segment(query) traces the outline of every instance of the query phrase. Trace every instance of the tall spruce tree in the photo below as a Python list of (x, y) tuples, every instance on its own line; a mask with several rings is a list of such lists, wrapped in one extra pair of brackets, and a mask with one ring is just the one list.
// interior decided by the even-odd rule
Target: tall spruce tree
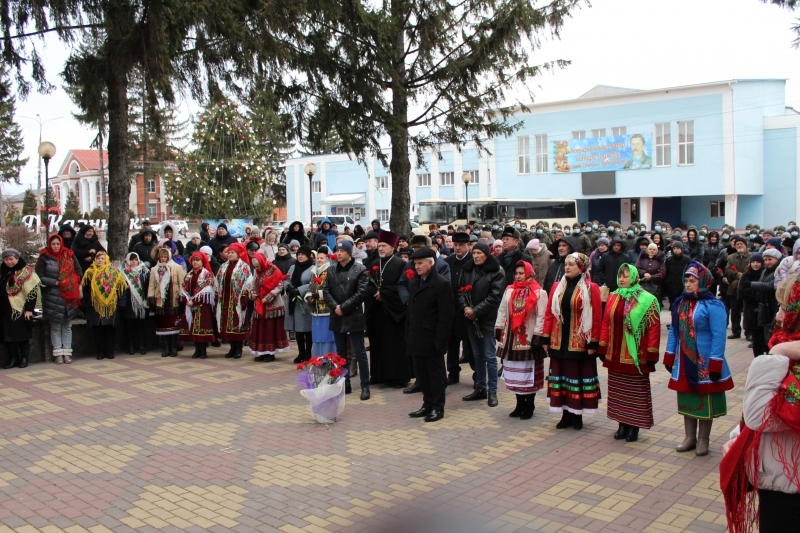
[(6, 69), (0, 69), (0, 181), (20, 183), (20, 171), (27, 162), (29, 158), (19, 158), (24, 150), (24, 144), (20, 126), (14, 121), (15, 107), (15, 99)]
[(280, 105), (273, 91), (267, 88), (264, 80), (259, 80), (254, 83), (254, 87), (245, 99), (244, 103), (247, 108), (246, 114), (252, 126), (251, 146), (264, 165), (269, 183), (269, 195), (274, 201), (274, 205), (286, 205), (286, 182), (284, 162), (290, 157), (293, 151), (293, 144), (288, 140), (292, 137), (291, 124), (291, 115), (281, 112)]
[(22, 210), (22, 215), (35, 215), (37, 210), (37, 202), (36, 197), (31, 189), (26, 189), (23, 197)]
[[(310, 124), (305, 144), (319, 147), (333, 131), (340, 140), (340, 148), (363, 160), (373, 154), (391, 171), (392, 193), (390, 224), (393, 231), (408, 234), (410, 207), (409, 181), (410, 167), (409, 147), (422, 165), (422, 152), (447, 144), (461, 146), (471, 141), (484, 150), (486, 138), (510, 135), (517, 127), (505, 121), (515, 109), (507, 101), (511, 89), (520, 88), (544, 70), (565, 65), (563, 61), (535, 64), (531, 52), (539, 48), (542, 33), (557, 35), (568, 15), (582, 0), (552, 0), (544, 4), (527, 0), (475, 0), (455, 3), (448, 0), (392, 0), (387, 2), (306, 0), (304, 12), (308, 14), (298, 26), (291, 66), (302, 73), (283, 95), (297, 103), (297, 124)], [(387, 136), (392, 148), (388, 156), (380, 148)]]

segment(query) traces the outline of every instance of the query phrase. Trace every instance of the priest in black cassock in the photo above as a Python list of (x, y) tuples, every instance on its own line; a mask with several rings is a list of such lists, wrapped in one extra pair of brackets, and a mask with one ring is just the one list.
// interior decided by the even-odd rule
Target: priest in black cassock
[(411, 359), (406, 355), (404, 328), (406, 305), (401, 301), (398, 291), (398, 286), (407, 264), (393, 253), (399, 237), (392, 232), (381, 230), (378, 237), (377, 254), (378, 258), (367, 268), (370, 279), (370, 294), (367, 299), (366, 315), (370, 337), (370, 366), (372, 382), (398, 387), (405, 387), (412, 376)]

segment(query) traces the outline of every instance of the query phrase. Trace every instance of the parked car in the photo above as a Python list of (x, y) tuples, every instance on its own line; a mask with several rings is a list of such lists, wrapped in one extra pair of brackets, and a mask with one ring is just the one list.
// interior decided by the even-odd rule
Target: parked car
[[(419, 224), (413, 221), (408, 221), (411, 227), (411, 231), (413, 235), (427, 235), (427, 232), (424, 231)], [(388, 221), (380, 223), (383, 230), (389, 231), (390, 229)]]

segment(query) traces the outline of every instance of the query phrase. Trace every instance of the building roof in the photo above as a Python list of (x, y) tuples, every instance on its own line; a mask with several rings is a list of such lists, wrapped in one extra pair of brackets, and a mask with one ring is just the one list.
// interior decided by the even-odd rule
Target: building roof
[(612, 96), (641, 92), (641, 89), (626, 88), (604, 85), (597, 85), (585, 93), (577, 97), (577, 99), (592, 98)]
[[(86, 171), (99, 171), (99, 160), (98, 151), (94, 149), (69, 149), (56, 175), (60, 176), (68, 174), (68, 162), (72, 159), (76, 160), (81, 167), (81, 172)], [(103, 149), (103, 169), (108, 168), (108, 151)]]

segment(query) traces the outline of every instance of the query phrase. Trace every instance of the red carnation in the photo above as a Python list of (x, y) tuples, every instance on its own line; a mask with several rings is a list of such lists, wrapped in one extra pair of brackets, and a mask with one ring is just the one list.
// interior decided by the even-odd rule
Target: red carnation
[(737, 272), (737, 268), (734, 266), (729, 267), (731, 268), (731, 270), (735, 272), (736, 270)]
[(459, 292), (465, 293), (467, 292), (471, 292), (473, 287), (472, 285), (468, 285), (459, 289)]
[(414, 271), (410, 269), (409, 269), (405, 271), (405, 275), (408, 280), (413, 279), (415, 275)]
[(332, 377), (337, 377), (342, 375), (342, 370), (338, 368), (335, 368), (329, 372), (329, 375)]
[(322, 283), (322, 279), (319, 277), (314, 277), (312, 281), (313, 281), (313, 283), (317, 285), (321, 285)]
[(376, 272), (379, 271), (379, 266), (376, 265), (372, 267), (372, 271)]

